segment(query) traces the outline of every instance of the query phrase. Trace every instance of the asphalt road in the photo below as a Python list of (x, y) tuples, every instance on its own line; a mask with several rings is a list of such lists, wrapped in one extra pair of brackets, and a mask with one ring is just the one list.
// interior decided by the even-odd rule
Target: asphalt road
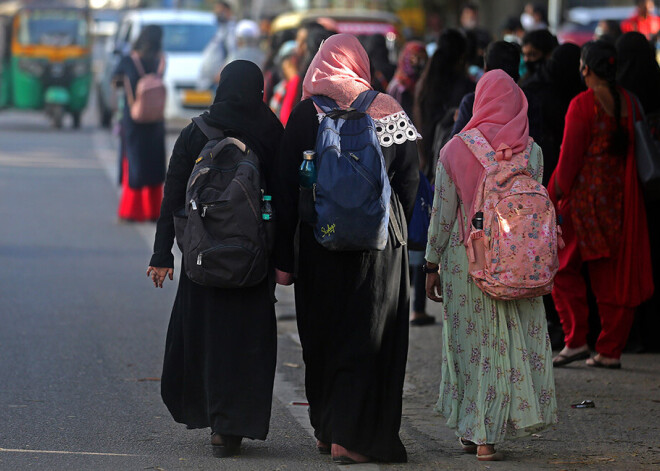
[[(154, 233), (154, 224), (117, 224), (116, 137), (96, 127), (93, 112), (86, 115), (82, 130), (52, 130), (42, 114), (4, 111), (0, 115), (0, 470), (217, 470), (321, 470), (338, 468), (315, 450), (304, 405), (303, 372), (290, 289), (278, 291), (278, 365), (270, 433), (267, 442), (246, 442), (242, 457), (222, 460), (212, 458), (208, 430), (187, 430), (172, 420), (159, 397), (159, 381), (166, 329), (176, 285), (168, 281), (162, 290), (153, 289), (145, 275)], [(556, 372), (560, 422), (557, 426), (529, 440), (511, 442), (501, 447), (507, 454), (507, 462), (484, 464), (459, 451), (455, 436), (432, 411), (439, 383), (441, 326), (412, 328), (401, 434), (410, 456), (407, 465), (362, 465), (350, 467), (355, 470), (444, 469), (558, 469), (660, 469), (660, 364), (658, 355), (626, 355), (623, 371), (596, 371), (577, 365)], [(574, 410), (569, 404), (585, 399), (596, 400), (596, 410)], [(169, 148), (177, 134), (168, 135)], [(439, 315), (437, 304), (430, 312)]]

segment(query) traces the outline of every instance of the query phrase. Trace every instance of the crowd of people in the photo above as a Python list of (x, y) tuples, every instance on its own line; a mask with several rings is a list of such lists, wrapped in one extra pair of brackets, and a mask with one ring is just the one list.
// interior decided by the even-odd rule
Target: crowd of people
[[(529, 4), (519, 19), (508, 21), (498, 41), (479, 25), (478, 8), (468, 4), (462, 11), (459, 28), (446, 28), (430, 46), (419, 38), (405, 42), (393, 63), (383, 35), (361, 38), (338, 32), (332, 20), (320, 19), (303, 24), (294, 37), (271, 36), (265, 54), (258, 46), (258, 26), (249, 20), (233, 21), (230, 5), (218, 1), (219, 29), (199, 79), (218, 83), (214, 104), (201, 117), (205, 124), (243, 142), (260, 157), (265, 187), (271, 196), (276, 228), (270, 264), (260, 284), (246, 288), (206, 287), (190, 280), (183, 266), (168, 331), (161, 394), (174, 419), (190, 428), (211, 428), (215, 456), (239, 455), (243, 438), (265, 440), (268, 431), (276, 355), (275, 284), (294, 285), (297, 322), (303, 351), (306, 393), (318, 451), (340, 464), (407, 461), (406, 450), (399, 436), (409, 328), (436, 322), (426, 311), (426, 299), (443, 303), (442, 370), (436, 409), (456, 431), (461, 449), (484, 461), (504, 459), (495, 447), (507, 439), (536, 433), (558, 421), (553, 369), (583, 359), (589, 367), (619, 369), (626, 345), (634, 351), (657, 349), (658, 296), (653, 294), (658, 277), (660, 247), (649, 238), (658, 222), (656, 206), (645, 203), (635, 163), (635, 118), (643, 112), (656, 139), (660, 138), (660, 71), (650, 39), (660, 28), (651, 0), (639, 1), (637, 15), (619, 25), (601, 22), (593, 40), (582, 46), (561, 44), (548, 29), (544, 9)], [(365, 111), (373, 121), (391, 191), (387, 243), (384, 250), (340, 251), (322, 247), (311, 225), (301, 220), (299, 173), (304, 151), (315, 150), (320, 124), (327, 115), (313, 98), (323, 95), (345, 111), (368, 89), (380, 92)], [(556, 209), (565, 246), (558, 249), (558, 265), (551, 294), (521, 299), (494, 299), (471, 279), (470, 228), (482, 167), (468, 138), (476, 135), (497, 162), (524, 155), (524, 173), (543, 185)], [(195, 121), (180, 132), (165, 176), (163, 123), (134, 123), (126, 105), (121, 136), (122, 196), (119, 218), (158, 221), (154, 251), (147, 273), (157, 288), (173, 277), (175, 221), (186, 204), (187, 182), (209, 139)], [(147, 27), (116, 71), (117, 81), (135, 89), (140, 67), (151, 73), (162, 67), (159, 28)], [(406, 246), (406, 228), (417, 210), (426, 215), (428, 230), (421, 244)], [(421, 190), (433, 184), (432, 202)], [(410, 281), (415, 296), (410, 310)]]

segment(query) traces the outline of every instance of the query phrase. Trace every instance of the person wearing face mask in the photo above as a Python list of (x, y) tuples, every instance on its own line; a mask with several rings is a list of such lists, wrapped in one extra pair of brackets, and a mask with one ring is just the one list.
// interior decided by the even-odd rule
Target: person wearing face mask
[(461, 29), (467, 34), (473, 34), (476, 48), (476, 56), (484, 57), (485, 49), (492, 40), (491, 34), (479, 25), (479, 14), (478, 5), (470, 3), (463, 7), (460, 17), (460, 21)]
[(520, 19), (522, 25), (525, 31), (529, 32), (548, 28), (547, 14), (545, 8), (539, 4), (528, 3), (525, 7)]
[(660, 18), (655, 13), (655, 5), (654, 0), (636, 0), (636, 14), (621, 22), (621, 29), (623, 33), (632, 32), (639, 32), (649, 38), (660, 31)]
[(220, 0), (216, 2), (214, 10), (218, 23), (218, 28), (215, 35), (203, 51), (202, 62), (199, 73), (198, 84), (198, 89), (210, 89), (217, 80), (219, 74), (228, 57), (235, 51), (236, 47), (235, 33), (236, 23), (233, 19), (232, 5), (225, 0)]
[(553, 51), (558, 45), (558, 40), (549, 30), (544, 29), (527, 33), (523, 38), (522, 47), (522, 51), (526, 72), (521, 78), (519, 82), (520, 88), (524, 87), (534, 74), (551, 55)]

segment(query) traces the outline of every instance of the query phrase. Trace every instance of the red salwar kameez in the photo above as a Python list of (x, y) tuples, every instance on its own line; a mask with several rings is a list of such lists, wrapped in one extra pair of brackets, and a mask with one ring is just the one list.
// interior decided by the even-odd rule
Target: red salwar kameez
[[(653, 291), (653, 285), (645, 207), (638, 181), (634, 149), (634, 137), (632, 113), (621, 119), (627, 130), (629, 143), (626, 155), (622, 156), (611, 153), (609, 147), (610, 139), (616, 127), (616, 120), (607, 114), (595, 98), (593, 90), (587, 90), (576, 97), (571, 103), (567, 112), (564, 136), (558, 165), (549, 184), (550, 194), (563, 218), (562, 227), (566, 247), (559, 251), (560, 268), (556, 276), (552, 295), (562, 323), (567, 347), (574, 349), (586, 345), (589, 312), (586, 295), (586, 283), (581, 271), (583, 264), (587, 267), (592, 289), (596, 296), (602, 329), (596, 344), (596, 351), (607, 358), (619, 358), (625, 346), (634, 316), (634, 308), (650, 297)], [(555, 183), (564, 195), (557, 201)], [(624, 92), (629, 111), (632, 105), (629, 94)]]
[(122, 220), (135, 222), (156, 221), (160, 214), (160, 210), (163, 197), (163, 184), (142, 187), (138, 189), (131, 188), (129, 185), (129, 167), (128, 160), (125, 156), (122, 160), (122, 190), (118, 210), (118, 217)]

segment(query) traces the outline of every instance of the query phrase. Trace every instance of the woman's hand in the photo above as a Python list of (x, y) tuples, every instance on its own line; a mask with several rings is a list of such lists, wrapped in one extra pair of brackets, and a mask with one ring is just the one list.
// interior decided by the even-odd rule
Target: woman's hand
[(426, 275), (426, 293), (428, 298), (433, 301), (438, 302), (443, 302), (442, 292), (442, 288), (439, 273), (430, 273)]
[(155, 267), (149, 266), (147, 270), (147, 276), (150, 276), (156, 288), (163, 288), (163, 283), (168, 275), (170, 280), (173, 280), (174, 268)]
[(283, 285), (287, 286), (293, 284), (294, 281), (293, 274), (291, 273), (284, 272), (277, 269), (275, 271), (275, 280), (277, 284)]

